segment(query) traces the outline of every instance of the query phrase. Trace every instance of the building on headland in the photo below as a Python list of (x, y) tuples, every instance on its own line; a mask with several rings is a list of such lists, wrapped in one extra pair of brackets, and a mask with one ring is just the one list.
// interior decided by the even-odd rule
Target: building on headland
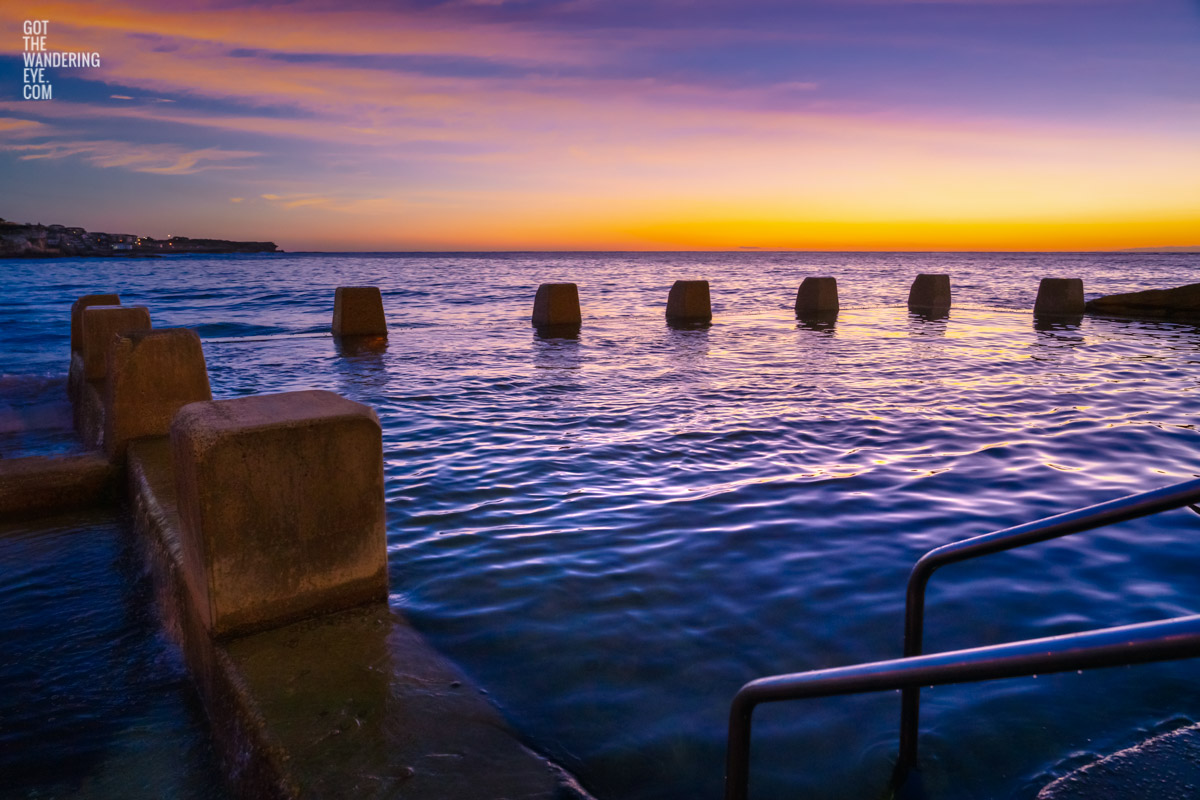
[(10, 222), (0, 217), (0, 258), (56, 257), (61, 256), (81, 257), (126, 256), (148, 256), (175, 253), (202, 253), (209, 254), (232, 253), (267, 253), (280, 252), (274, 242), (255, 242), (209, 239), (193, 239), (182, 236), (172, 236), (165, 240), (123, 233), (90, 232), (80, 227), (69, 227), (59, 224), (48, 225)]

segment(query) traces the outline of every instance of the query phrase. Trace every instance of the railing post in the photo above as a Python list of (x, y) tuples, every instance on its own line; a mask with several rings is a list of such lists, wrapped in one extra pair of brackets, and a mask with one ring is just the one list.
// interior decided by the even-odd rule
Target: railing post
[[(923, 621), (925, 590), (934, 567), (923, 556), (912, 569), (907, 586), (903, 656), (907, 658), (921, 655), (923, 648)], [(914, 686), (902, 689), (902, 702), (897, 772), (903, 773), (916, 766), (918, 757), (919, 716), (920, 710), (920, 686)]]
[(747, 800), (749, 773), (749, 763), (752, 715), (755, 704), (740, 690), (732, 702), (730, 712), (725, 783), (725, 800)]

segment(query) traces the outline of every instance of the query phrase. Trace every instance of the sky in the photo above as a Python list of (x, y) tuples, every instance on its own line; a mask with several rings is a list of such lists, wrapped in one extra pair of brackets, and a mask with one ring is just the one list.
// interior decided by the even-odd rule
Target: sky
[[(746, 248), (821, 250), (1086, 250), (1200, 245), (1200, 0), (448, 0), (297, 0), (291, 2), (120, 0), (101, 2), (5, 0), (0, 15), (0, 217), (122, 233), (271, 240), (288, 250), (716, 250)], [(100, 66), (44, 68), (52, 99), (25, 99), (25, 20), (46, 20), (45, 50), (99, 53)]]

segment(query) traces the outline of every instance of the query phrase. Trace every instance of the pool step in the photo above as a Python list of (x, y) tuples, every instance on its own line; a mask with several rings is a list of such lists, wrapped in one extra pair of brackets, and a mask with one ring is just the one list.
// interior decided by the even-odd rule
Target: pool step
[(1107, 800), (1140, 800), (1147, 797), (1156, 800), (1193, 800), (1200, 795), (1200, 725), (1191, 725), (1150, 739), (1132, 747), (1114, 753), (1062, 777), (1043, 788), (1038, 795), (1038, 800), (1093, 800), (1098, 797)]

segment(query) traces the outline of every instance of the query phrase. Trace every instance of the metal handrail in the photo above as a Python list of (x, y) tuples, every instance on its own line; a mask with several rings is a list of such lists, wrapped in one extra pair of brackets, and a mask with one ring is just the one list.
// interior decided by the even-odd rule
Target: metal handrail
[[(1014, 527), (944, 545), (928, 552), (913, 567), (907, 584), (904, 645), (904, 657), (920, 656), (922, 652), (925, 594), (927, 584), (934, 571), (943, 566), (1146, 516), (1200, 502), (1200, 478), (1099, 504)], [(899, 752), (897, 771), (901, 774), (916, 763), (919, 719), (920, 685), (915, 685), (903, 691)]]
[(755, 706), (768, 702), (981, 681), (1194, 657), (1200, 656), (1200, 614), (1172, 619), (990, 646), (759, 679), (746, 684), (736, 694), (731, 705), (727, 752), (725, 800), (746, 800), (748, 790), (751, 720)]

